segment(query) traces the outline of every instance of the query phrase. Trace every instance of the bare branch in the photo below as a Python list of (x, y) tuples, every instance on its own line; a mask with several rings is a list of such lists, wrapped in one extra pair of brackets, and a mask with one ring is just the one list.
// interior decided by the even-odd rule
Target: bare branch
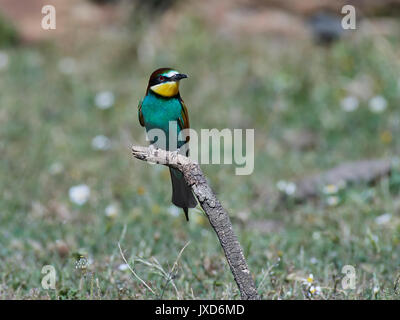
[(306, 177), (296, 182), (297, 187), (294, 197), (297, 200), (303, 200), (317, 196), (323, 186), (330, 185), (337, 185), (341, 183), (349, 184), (364, 183), (370, 183), (390, 174), (392, 168), (391, 159), (371, 159), (369, 160), (364, 160), (352, 162), (345, 162), (329, 170)]
[(182, 172), (187, 183), (191, 187), (193, 192), (207, 216), (219, 240), (235, 280), (238, 286), (242, 299), (259, 299), (255, 284), (250, 272), (242, 250), (234, 231), (231, 222), (227, 213), (208, 184), (199, 164), (176, 152), (171, 152), (151, 147), (132, 146), (132, 152), (134, 157), (144, 161), (166, 165), (177, 169)]

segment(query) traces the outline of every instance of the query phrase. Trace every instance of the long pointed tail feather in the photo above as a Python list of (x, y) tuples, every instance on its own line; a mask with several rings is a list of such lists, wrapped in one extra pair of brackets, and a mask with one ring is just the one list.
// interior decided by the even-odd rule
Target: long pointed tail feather
[(170, 172), (172, 184), (172, 203), (177, 206), (183, 209), (187, 221), (189, 221), (188, 212), (188, 208), (193, 208), (197, 206), (197, 202), (190, 188), (186, 183), (182, 174), (182, 173), (175, 169), (170, 168)]

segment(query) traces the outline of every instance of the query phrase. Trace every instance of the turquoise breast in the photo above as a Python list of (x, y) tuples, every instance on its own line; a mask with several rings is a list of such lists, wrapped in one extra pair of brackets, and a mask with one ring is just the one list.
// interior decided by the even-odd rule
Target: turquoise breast
[[(182, 107), (179, 98), (165, 98), (157, 95), (149, 91), (142, 103), (142, 113), (144, 120), (147, 133), (152, 129), (160, 129), (166, 134), (166, 145), (165, 149), (169, 151), (169, 139), (176, 141), (178, 140), (178, 135), (181, 130), (178, 120), (182, 117)], [(176, 124), (176, 128), (174, 132), (170, 132), (169, 124), (171, 120)], [(178, 148), (185, 142), (178, 142)], [(158, 140), (156, 139), (150, 143), (154, 143)]]

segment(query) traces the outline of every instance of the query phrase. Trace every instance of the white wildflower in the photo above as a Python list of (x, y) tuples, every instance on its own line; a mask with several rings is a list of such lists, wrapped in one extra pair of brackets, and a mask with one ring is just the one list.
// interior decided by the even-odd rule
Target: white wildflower
[(384, 213), (386, 214), (383, 214), (379, 216), (375, 219), (375, 223), (379, 225), (381, 225), (389, 223), (392, 217), (393, 216), (389, 213)]
[(339, 201), (339, 197), (335, 196), (329, 196), (326, 200), (327, 205), (330, 206), (334, 206), (338, 205), (340, 200)]
[(87, 185), (83, 184), (79, 184), (81, 185), (74, 186), (69, 189), (69, 197), (72, 202), (78, 205), (82, 205), (86, 203), (88, 200), (90, 196), (90, 189)]
[(92, 258), (88, 258), (82, 255), (81, 254), (75, 263), (75, 268), (77, 269), (86, 270), (89, 266), (93, 264), (93, 260)]
[(88, 262), (87, 258), (82, 256), (83, 257), (79, 257), (79, 258), (75, 263), (75, 268), (78, 269), (84, 270), (87, 269), (88, 263)]
[(294, 194), (296, 190), (296, 186), (295, 183), (292, 182), (288, 182), (286, 186), (286, 187), (285, 191), (287, 195), (292, 195)]
[(359, 101), (357, 97), (353, 96), (347, 96), (341, 101), (341, 105), (342, 109), (346, 112), (351, 112), (355, 111), (358, 107), (359, 105)]
[(288, 182), (283, 180), (279, 180), (276, 185), (279, 191), (280, 191), (288, 195), (292, 195), (295, 193), (296, 189), (296, 184), (292, 182)]
[(113, 218), (117, 216), (119, 212), (119, 208), (118, 204), (114, 203), (110, 204), (105, 208), (105, 215), (110, 218)]
[(319, 286), (311, 286), (309, 290), (309, 292), (313, 295), (319, 295), (321, 292), (321, 287)]
[(121, 271), (125, 271), (129, 269), (129, 265), (127, 264), (122, 264), (118, 266), (118, 269)]
[(114, 94), (110, 91), (102, 91), (98, 93), (97, 93), (95, 97), (95, 105), (100, 109), (107, 109), (113, 106), (114, 104), (115, 99)]
[(321, 292), (321, 287), (319, 286), (315, 283), (313, 274), (309, 274), (308, 278), (304, 279), (303, 280), (303, 286), (305, 286), (310, 297), (314, 295), (319, 295)]
[(284, 192), (287, 184), (287, 182), (283, 180), (279, 180), (281, 181), (278, 181), (276, 185), (278, 189), (279, 190)]
[(314, 281), (314, 279), (313, 274), (309, 274), (308, 278), (304, 279), (303, 280), (303, 285), (310, 286), (311, 286)]
[(374, 96), (369, 102), (369, 107), (372, 112), (377, 113), (382, 113), (387, 107), (387, 100), (382, 96)]
[(109, 138), (103, 135), (98, 135), (92, 139), (92, 143), (91, 144), (93, 149), (98, 150), (104, 151), (109, 150), (111, 146), (111, 142)]

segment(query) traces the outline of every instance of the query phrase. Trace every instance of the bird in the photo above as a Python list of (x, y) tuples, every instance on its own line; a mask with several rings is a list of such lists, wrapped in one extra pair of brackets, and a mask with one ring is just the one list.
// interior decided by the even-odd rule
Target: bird
[[(189, 141), (189, 136), (184, 140), (177, 139), (181, 130), (190, 128), (187, 108), (181, 97), (179, 90), (180, 80), (187, 78), (187, 75), (180, 73), (174, 69), (170, 68), (159, 68), (152, 73), (149, 79), (145, 97), (139, 101), (138, 108), (138, 116), (140, 125), (145, 128), (147, 133), (153, 129), (158, 129), (163, 131), (166, 136), (165, 146), (160, 146), (168, 151), (176, 151)], [(181, 172), (174, 168), (169, 168), (172, 185), (172, 203), (176, 206), (182, 208), (187, 221), (189, 222), (188, 209), (196, 207), (197, 202), (190, 188), (187, 184)], [(150, 143), (158, 147), (156, 138), (155, 139)], [(170, 146), (169, 139), (174, 139), (175, 144)], [(170, 132), (170, 122), (175, 125), (171, 127), (174, 132)], [(186, 148), (186, 157), (190, 149)]]

